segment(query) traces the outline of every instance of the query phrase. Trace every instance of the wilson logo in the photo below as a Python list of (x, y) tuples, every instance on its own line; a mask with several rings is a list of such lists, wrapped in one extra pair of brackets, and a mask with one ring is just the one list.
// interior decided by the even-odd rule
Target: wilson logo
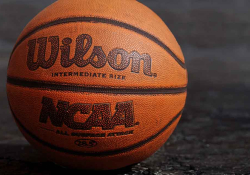
[[(77, 130), (90, 130), (94, 127), (99, 127), (105, 130), (112, 130), (116, 126), (124, 125), (127, 128), (133, 127), (139, 124), (134, 122), (133, 101), (123, 102), (117, 102), (114, 115), (111, 115), (111, 104), (107, 103), (95, 104), (88, 104), (78, 103), (70, 105), (68, 101), (58, 101), (56, 107), (52, 99), (47, 97), (43, 97), (42, 104), (43, 105), (41, 110), (39, 122), (46, 124), (49, 118), (52, 125), (62, 128), (63, 124), (72, 129)], [(85, 116), (79, 118), (85, 117), (84, 122), (75, 121), (77, 117), (76, 116), (77, 113)]]
[[(55, 63), (59, 56), (59, 49), (60, 51), (60, 62), (62, 67), (67, 68), (74, 64), (79, 67), (86, 67), (87, 65), (91, 65), (95, 68), (102, 68), (108, 63), (110, 67), (117, 71), (121, 71), (127, 69), (131, 63), (131, 72), (135, 73), (139, 73), (141, 66), (141, 62), (143, 62), (143, 73), (147, 76), (153, 77), (157, 77), (157, 74), (151, 72), (151, 62), (152, 60), (149, 54), (139, 54), (136, 50), (129, 53), (125, 50), (121, 48), (115, 48), (108, 53), (108, 55), (105, 54), (101, 46), (94, 46), (91, 54), (89, 58), (85, 56), (89, 51), (92, 45), (92, 37), (87, 34), (83, 34), (76, 37), (75, 53), (73, 58), (70, 58), (71, 53), (73, 50), (71, 45), (73, 40), (70, 38), (66, 38), (62, 39), (60, 46), (60, 41), (59, 36), (54, 36), (46, 37), (30, 40), (28, 43), (28, 48), (27, 65), (30, 71), (35, 71), (40, 67), (44, 69), (48, 69), (52, 67)], [(48, 42), (50, 43), (51, 47), (50, 52), (47, 52), (46, 53)], [(38, 43), (38, 54), (36, 58), (35, 57), (36, 49)], [(120, 54), (120, 60), (117, 59)], [(50, 56), (46, 54), (50, 53)]]
[(93, 140), (83, 139), (79, 139), (81, 140), (77, 140), (75, 141), (75, 145), (76, 145), (80, 147), (84, 147), (91, 148), (97, 146), (97, 142)]

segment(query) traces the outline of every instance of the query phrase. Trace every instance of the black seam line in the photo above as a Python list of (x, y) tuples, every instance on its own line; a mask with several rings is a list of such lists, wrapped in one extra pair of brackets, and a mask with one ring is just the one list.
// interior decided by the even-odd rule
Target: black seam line
[(116, 26), (130, 30), (135, 32), (149, 39), (154, 42), (161, 47), (170, 54), (183, 69), (186, 69), (186, 67), (185, 63), (182, 62), (171, 49), (156, 37), (149, 33), (141, 29), (126, 23), (119, 21), (111, 19), (96, 17), (73, 17), (69, 18), (66, 18), (60, 19), (46, 23), (37, 27), (31, 31), (19, 40), (15, 46), (12, 52), (11, 57), (17, 47), (26, 39), (37, 32), (44, 29), (49, 27), (58, 25), (62, 24), (80, 22), (97, 23), (101, 23), (108, 24)]
[(98, 157), (102, 157), (115, 155), (124, 153), (132, 151), (141, 147), (149, 143), (155, 139), (165, 131), (182, 115), (183, 109), (163, 128), (157, 133), (154, 135), (144, 140), (130, 146), (114, 150), (99, 152), (88, 152), (76, 151), (60, 147), (57, 146), (47, 142), (41, 139), (37, 136), (28, 130), (18, 119), (15, 115), (12, 109), (11, 110), (13, 115), (16, 121), (21, 128), (31, 137), (35, 140), (43, 145), (60, 152), (76, 155), (81, 156)]
[(80, 93), (88, 92), (90, 93), (121, 94), (143, 95), (147, 95), (172, 94), (178, 94), (183, 93), (187, 91), (187, 87), (175, 88), (129, 88), (101, 87), (97, 87), (85, 86), (74, 84), (66, 84), (55, 82), (50, 82), (38, 81), (30, 80), (15, 78), (8, 77), (7, 80), (8, 84), (9, 84), (21, 87), (39, 89), (51, 90), (58, 91), (62, 91)]

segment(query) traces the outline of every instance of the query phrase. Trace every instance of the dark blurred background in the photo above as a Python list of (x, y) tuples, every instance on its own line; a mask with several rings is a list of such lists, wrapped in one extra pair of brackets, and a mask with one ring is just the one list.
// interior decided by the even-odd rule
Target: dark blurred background
[[(250, 174), (250, 139), (250, 65), (250, 1), (245, 0), (138, 0), (156, 12), (165, 22), (176, 37), (183, 50), (186, 60), (189, 73), (189, 92), (186, 109), (179, 125), (167, 143), (153, 156), (138, 165), (121, 170), (109, 172), (106, 174)], [(0, 174), (34, 174), (73, 173), (69, 170), (64, 170), (48, 162), (36, 151), (32, 149), (17, 129), (8, 107), (5, 89), (6, 73), (9, 56), (17, 38), (24, 27), (36, 14), (55, 0), (0, 0), (0, 80), (0, 112)], [(94, 172), (84, 172), (89, 174)]]

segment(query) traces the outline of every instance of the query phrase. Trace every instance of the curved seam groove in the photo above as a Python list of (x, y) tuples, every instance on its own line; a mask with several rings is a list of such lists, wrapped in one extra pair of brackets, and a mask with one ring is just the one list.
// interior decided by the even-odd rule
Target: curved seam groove
[(141, 29), (129, 24), (119, 21), (111, 19), (98, 17), (73, 17), (69, 18), (64, 18), (49, 22), (39, 26), (34, 29), (21, 38), (17, 43), (14, 48), (11, 54), (11, 58), (12, 56), (12, 55), (18, 46), (26, 39), (37, 32), (41, 30), (49, 27), (58, 25), (62, 24), (80, 22), (97, 23), (101, 23), (108, 24), (120, 27), (128, 30), (133, 31), (149, 39), (154, 42), (162, 48), (171, 55), (180, 66), (184, 69), (186, 69), (186, 67), (185, 63), (181, 61), (171, 49), (156, 37), (153, 35)]
[(155, 139), (165, 131), (182, 115), (183, 109), (174, 117), (172, 119), (167, 125), (154, 135), (146, 139), (134, 144), (133, 145), (118, 149), (114, 150), (99, 152), (88, 152), (76, 151), (65, 148), (59, 147), (49, 143), (41, 139), (37, 136), (30, 132), (18, 119), (15, 115), (11, 107), (12, 106), (10, 106), (12, 113), (16, 121), (21, 128), (31, 137), (38, 142), (45, 146), (49, 147), (49, 148), (57, 151), (75, 155), (85, 156), (94, 157), (99, 157), (110, 156), (128, 152), (132, 151), (145, 145), (149, 143)]
[(29, 80), (17, 78), (8, 77), (7, 79), (7, 83), (13, 85), (21, 87), (39, 89), (51, 90), (58, 91), (62, 91), (78, 93), (90, 92), (91, 93), (97, 93), (118, 94), (124, 94), (141, 95), (145, 95), (174, 94), (178, 94), (183, 93), (187, 91), (187, 87), (171, 88), (140, 88), (136, 87), (132, 88), (126, 87), (127, 88), (109, 87), (104, 87), (106, 86), (99, 87), (91, 86), (87, 86), (76, 84), (67, 84), (56, 82), (51, 82), (39, 81)]

